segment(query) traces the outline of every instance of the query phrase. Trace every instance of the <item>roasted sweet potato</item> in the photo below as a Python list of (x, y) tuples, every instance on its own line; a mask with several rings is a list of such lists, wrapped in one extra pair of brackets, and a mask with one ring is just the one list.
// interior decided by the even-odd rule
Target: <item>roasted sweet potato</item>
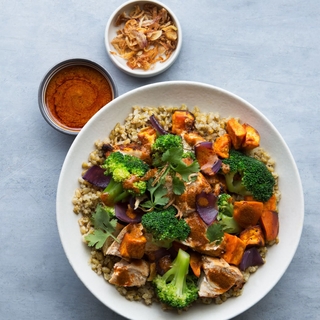
[(192, 251), (194, 252), (190, 252), (190, 266), (195, 276), (199, 278), (201, 274), (202, 262), (202, 257), (200, 253), (196, 252)]
[(193, 115), (191, 112), (184, 110), (178, 110), (173, 113), (172, 118), (172, 133), (181, 135), (180, 134), (183, 132), (188, 132), (193, 130), (194, 126), (194, 122), (195, 120)]
[(242, 231), (239, 236), (242, 241), (246, 244), (246, 247), (257, 246), (263, 246), (265, 245), (265, 241), (263, 232), (260, 226), (258, 225), (256, 226), (251, 226)]
[(122, 257), (129, 259), (140, 259), (143, 257), (145, 250), (145, 245), (147, 241), (147, 240), (143, 234), (142, 234), (140, 229), (136, 228), (133, 227), (130, 231), (130, 228), (127, 233), (124, 236), (119, 247), (119, 251)]
[(242, 125), (236, 120), (236, 119), (232, 118), (227, 122), (226, 129), (227, 132), (230, 136), (232, 144), (235, 149), (239, 149), (241, 147), (246, 134), (246, 132)]
[(245, 124), (242, 125), (245, 130), (246, 133), (241, 147), (246, 150), (251, 150), (259, 146), (260, 144), (260, 135), (257, 130), (250, 125), (245, 123)]
[(154, 143), (157, 136), (157, 133), (155, 129), (151, 127), (148, 127), (141, 129), (139, 133), (138, 134), (138, 138), (142, 144), (152, 144)]
[(190, 146), (194, 146), (195, 145), (199, 142), (202, 142), (206, 140), (199, 134), (195, 132), (187, 132), (183, 134), (183, 136), (185, 140)]
[(228, 263), (234, 265), (239, 265), (242, 259), (242, 257), (246, 247), (246, 245), (239, 237), (225, 233), (224, 236), (225, 241), (226, 239), (226, 247), (225, 252), (222, 256), (223, 259)]
[(216, 139), (214, 142), (214, 144), (213, 148), (216, 154), (222, 158), (228, 158), (229, 156), (229, 152), (231, 145), (231, 138), (229, 134), (224, 134)]
[(275, 195), (272, 195), (270, 199), (268, 201), (264, 202), (264, 209), (267, 210), (271, 210), (276, 211), (277, 209), (277, 199)]
[(235, 201), (234, 204), (234, 214), (233, 216), (236, 222), (244, 229), (257, 224), (261, 216), (263, 209), (263, 203), (258, 201)]
[(263, 210), (260, 220), (261, 221), (261, 225), (265, 235), (266, 242), (270, 242), (275, 240), (277, 238), (279, 230), (279, 219), (278, 212), (273, 210)]

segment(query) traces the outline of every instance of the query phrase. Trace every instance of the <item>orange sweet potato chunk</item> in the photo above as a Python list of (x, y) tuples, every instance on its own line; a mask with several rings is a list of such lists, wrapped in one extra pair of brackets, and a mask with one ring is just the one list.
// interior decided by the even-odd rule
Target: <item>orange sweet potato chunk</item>
[(229, 134), (224, 134), (216, 139), (214, 142), (214, 147), (213, 147), (216, 154), (222, 158), (229, 158), (229, 153), (231, 146), (231, 138)]
[(119, 247), (119, 251), (122, 257), (129, 259), (141, 259), (143, 256), (145, 252), (145, 245), (147, 241), (145, 237), (138, 228), (133, 228), (133, 229), (126, 233), (123, 238)]
[(138, 138), (141, 142), (143, 144), (152, 144), (155, 142), (157, 135), (157, 133), (155, 129), (151, 127), (147, 127), (142, 129), (141, 130), (138, 134)]
[(263, 208), (263, 203), (258, 201), (235, 201), (234, 204), (234, 214), (233, 216), (235, 220), (239, 225), (240, 226), (245, 229), (251, 226), (257, 225), (260, 218), (262, 214)]
[(225, 252), (222, 256), (223, 259), (228, 263), (234, 265), (239, 265), (242, 259), (242, 257), (246, 247), (246, 245), (239, 237), (225, 233), (224, 238), (226, 242), (226, 247)]
[(175, 134), (180, 134), (183, 132), (187, 132), (192, 130), (194, 126), (194, 122), (195, 120), (193, 115), (191, 112), (184, 110), (178, 110), (173, 113), (172, 118), (172, 133)]
[(240, 238), (246, 245), (246, 247), (257, 246), (264, 246), (265, 244), (264, 235), (262, 230), (260, 226), (258, 225), (256, 226), (251, 226), (247, 228), (240, 233)]
[(246, 133), (241, 147), (245, 149), (246, 150), (251, 150), (259, 146), (260, 144), (260, 135), (258, 131), (250, 125), (245, 123), (245, 124), (242, 125), (245, 130)]
[(239, 149), (242, 145), (244, 139), (246, 135), (246, 131), (242, 125), (234, 118), (232, 118), (227, 122), (226, 129), (227, 132), (230, 136), (232, 144), (235, 149)]
[(190, 252), (190, 266), (195, 276), (199, 278), (201, 274), (202, 262), (202, 257), (200, 253), (193, 251), (194, 252)]
[(278, 235), (279, 229), (279, 219), (278, 212), (273, 210), (263, 210), (261, 217), (261, 225), (263, 230), (265, 234), (265, 238), (267, 242), (270, 242), (276, 239)]
[(185, 132), (183, 136), (186, 142), (191, 146), (193, 146), (200, 142), (202, 142), (206, 140), (199, 134), (195, 132)]

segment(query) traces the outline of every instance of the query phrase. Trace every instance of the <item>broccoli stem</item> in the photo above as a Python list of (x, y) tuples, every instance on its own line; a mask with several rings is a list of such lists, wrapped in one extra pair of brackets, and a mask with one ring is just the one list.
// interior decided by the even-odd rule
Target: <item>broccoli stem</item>
[(189, 269), (190, 255), (186, 252), (180, 249), (176, 258), (173, 263), (172, 268), (167, 271), (163, 276), (163, 278), (166, 282), (170, 281), (176, 288), (176, 292), (178, 296), (180, 296), (184, 294), (187, 288), (186, 283), (186, 276), (188, 273)]
[(116, 203), (121, 201), (125, 199), (129, 196), (129, 192), (123, 188), (123, 187), (121, 182), (117, 182), (113, 179), (111, 179), (108, 185), (104, 190), (104, 203), (109, 206), (112, 206)]

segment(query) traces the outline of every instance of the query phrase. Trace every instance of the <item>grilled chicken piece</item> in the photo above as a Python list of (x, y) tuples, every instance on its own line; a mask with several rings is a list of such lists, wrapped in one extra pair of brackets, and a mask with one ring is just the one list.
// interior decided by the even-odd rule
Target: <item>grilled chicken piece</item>
[(208, 182), (211, 186), (214, 194), (217, 196), (220, 194), (228, 192), (227, 191), (225, 178), (223, 175), (217, 174), (216, 175), (208, 176), (206, 176), (206, 178)]
[(150, 268), (149, 263), (141, 259), (137, 260), (133, 260), (129, 262), (123, 259), (114, 265), (113, 272), (109, 281), (112, 284), (119, 286), (130, 287), (135, 286), (139, 287), (144, 285), (149, 275)]
[(197, 212), (193, 212), (190, 216), (184, 219), (190, 227), (191, 231), (187, 239), (181, 243), (185, 245), (200, 253), (215, 257), (220, 257), (225, 251), (226, 242), (225, 242), (224, 238), (220, 244), (210, 243), (206, 235), (207, 229), (208, 227)]
[(197, 174), (197, 178), (194, 182), (188, 183), (186, 184), (186, 188), (183, 194), (179, 196), (176, 197), (175, 205), (176, 205), (179, 210), (179, 211), (183, 213), (183, 216), (188, 216), (188, 215), (196, 210), (196, 195), (202, 192), (208, 193), (212, 192), (211, 186), (210, 185), (202, 174), (200, 172)]
[(214, 298), (224, 293), (233, 287), (241, 288), (245, 282), (242, 274), (238, 268), (234, 266), (230, 266), (226, 261), (222, 259), (205, 256), (203, 256), (202, 259), (204, 274), (203, 272), (198, 282), (199, 292), (199, 296), (202, 297)]

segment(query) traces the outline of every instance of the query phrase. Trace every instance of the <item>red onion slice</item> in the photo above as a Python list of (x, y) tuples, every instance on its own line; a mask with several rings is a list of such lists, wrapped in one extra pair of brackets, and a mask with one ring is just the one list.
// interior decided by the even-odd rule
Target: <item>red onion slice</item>
[(104, 174), (105, 170), (100, 167), (101, 166), (95, 165), (91, 167), (90, 167), (83, 176), (82, 178), (90, 183), (95, 186), (103, 189), (108, 185), (112, 177)]
[(205, 142), (200, 142), (195, 145), (195, 152), (196, 158), (199, 163), (201, 171), (206, 174), (209, 175), (214, 175), (220, 170), (222, 162), (214, 151), (213, 148), (213, 143), (209, 141), (203, 141)]
[(212, 193), (208, 193), (202, 192), (196, 196), (196, 207), (197, 211), (202, 219), (207, 225), (211, 225), (216, 219), (218, 212), (217, 203), (216, 205), (217, 199), (217, 197)]
[(135, 210), (131, 208), (132, 209), (128, 210), (129, 206), (129, 204), (127, 203), (117, 203), (115, 206), (115, 214), (117, 218), (123, 222), (128, 223), (137, 223), (141, 222), (141, 218), (144, 213), (143, 211), (139, 209)]
[(257, 248), (256, 247), (252, 247), (252, 248), (246, 250), (243, 255), (241, 262), (239, 266), (239, 269), (243, 271), (247, 269), (248, 267), (253, 266), (259, 266), (263, 264), (264, 264), (264, 262)]
[(163, 128), (154, 115), (151, 115), (149, 119), (150, 122), (152, 126), (157, 132), (158, 134), (163, 135), (167, 134), (168, 132)]

